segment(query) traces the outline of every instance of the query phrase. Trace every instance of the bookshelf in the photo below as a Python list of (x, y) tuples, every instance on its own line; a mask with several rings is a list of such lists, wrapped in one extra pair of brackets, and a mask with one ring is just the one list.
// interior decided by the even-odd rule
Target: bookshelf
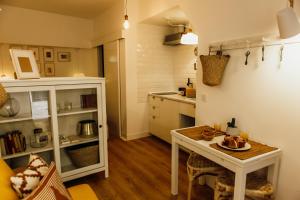
[(49, 143), (47, 146), (39, 148), (34, 148), (30, 146), (27, 146), (25, 151), (23, 152), (16, 153), (14, 154), (10, 154), (2, 157), (2, 159), (6, 160), (9, 159), (15, 158), (28, 155), (30, 154), (34, 154), (50, 151), (54, 149), (53, 144)]
[[(15, 167), (22, 167), (23, 163), (18, 160), (26, 160), (30, 153), (44, 155), (51, 160), (48, 161), (54, 161), (64, 181), (77, 178), (102, 171), (104, 171), (107, 178), (108, 176), (107, 139), (107, 133), (105, 91), (105, 80), (101, 78), (88, 78), (90, 77), (76, 78), (71, 77), (69, 78), (45, 78), (30, 80), (7, 80), (1, 83), (10, 95), (10, 96), (18, 100), (21, 106), (20, 112), (14, 117), (5, 118), (0, 116), (0, 138), (4, 135), (12, 131), (19, 130), (26, 139), (26, 151), (10, 154), (6, 154), (1, 151), (4, 145), (0, 145), (0, 157)], [(70, 151), (75, 150), (79, 154), (92, 145), (96, 151), (91, 152), (99, 157), (94, 163), (87, 166), (79, 166), (74, 163), (74, 159), (81, 159), (85, 156), (72, 157)], [(45, 147), (37, 148), (31, 147), (30, 142), (34, 136), (33, 129), (40, 128), (47, 133), (51, 133), (48, 139), (48, 143)], [(78, 125), (81, 120), (95, 120), (94, 137), (88, 138), (81, 137)], [(69, 143), (62, 144), (60, 140), (61, 136), (67, 137), (72, 137), (73, 140)], [(93, 100), (86, 103), (82, 103), (83, 96), (86, 97), (92, 96)], [(43, 101), (44, 107), (35, 108), (39, 101)], [(71, 105), (71, 108), (66, 109), (65, 104)], [(17, 145), (17, 143), (9, 143), (9, 145)], [(34, 109), (41, 109), (41, 112)], [(58, 109), (58, 107), (63, 107), (63, 109)]]

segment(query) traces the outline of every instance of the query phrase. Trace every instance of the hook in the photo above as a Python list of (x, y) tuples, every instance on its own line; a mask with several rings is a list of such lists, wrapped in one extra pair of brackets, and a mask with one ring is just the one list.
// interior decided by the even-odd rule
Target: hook
[(283, 60), (283, 57), (284, 45), (281, 45), (280, 50), (280, 62), (284, 61)]
[(248, 65), (248, 58), (250, 55), (251, 54), (250, 49), (249, 41), (247, 39), (246, 43), (247, 41), (247, 50), (245, 54), (246, 60), (245, 61), (245, 65)]
[(212, 46), (209, 46), (209, 57), (211, 54)]
[(264, 56), (265, 58), (264, 52), (265, 54), (265, 45), (263, 45), (262, 48), (262, 61), (266, 60), (265, 59)]

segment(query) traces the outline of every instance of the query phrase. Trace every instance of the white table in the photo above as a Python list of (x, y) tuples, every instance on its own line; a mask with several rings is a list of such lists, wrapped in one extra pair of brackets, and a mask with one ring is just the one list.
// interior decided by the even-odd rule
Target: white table
[(172, 195), (178, 195), (178, 173), (179, 145), (184, 147), (201, 155), (230, 170), (235, 173), (234, 200), (244, 200), (246, 183), (246, 178), (247, 174), (265, 167), (268, 167), (268, 179), (273, 185), (275, 190), (276, 190), (279, 167), (280, 158), (281, 154), (281, 150), (279, 149), (245, 160), (241, 160), (231, 156), (211, 147), (210, 148), (210, 144), (216, 143), (223, 140), (224, 136), (215, 137), (212, 141), (207, 141), (201, 140), (197, 141), (189, 138), (177, 132), (177, 130), (171, 130), (172, 140), (172, 161), (171, 187), (171, 191)]

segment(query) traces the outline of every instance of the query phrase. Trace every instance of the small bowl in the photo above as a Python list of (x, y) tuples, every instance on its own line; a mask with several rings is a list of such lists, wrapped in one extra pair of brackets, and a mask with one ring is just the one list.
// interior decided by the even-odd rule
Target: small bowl
[(211, 132), (204, 132), (202, 135), (203, 140), (208, 141), (214, 140), (212, 139), (215, 137), (215, 133)]

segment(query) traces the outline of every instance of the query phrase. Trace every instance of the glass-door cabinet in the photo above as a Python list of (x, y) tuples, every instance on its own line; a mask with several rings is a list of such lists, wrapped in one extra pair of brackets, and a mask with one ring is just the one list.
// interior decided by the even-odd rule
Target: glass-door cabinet
[(101, 78), (73, 78), (48, 78), (33, 80), (25, 80), (11, 81), (2, 83), (9, 94), (10, 98), (0, 111), (0, 156), (13, 168), (23, 167), (27, 165), (29, 155), (33, 153), (41, 155), (48, 163), (55, 161), (57, 168), (61, 175), (63, 180), (66, 181), (102, 171), (108, 176), (107, 139), (106, 107), (105, 100), (105, 80)]

